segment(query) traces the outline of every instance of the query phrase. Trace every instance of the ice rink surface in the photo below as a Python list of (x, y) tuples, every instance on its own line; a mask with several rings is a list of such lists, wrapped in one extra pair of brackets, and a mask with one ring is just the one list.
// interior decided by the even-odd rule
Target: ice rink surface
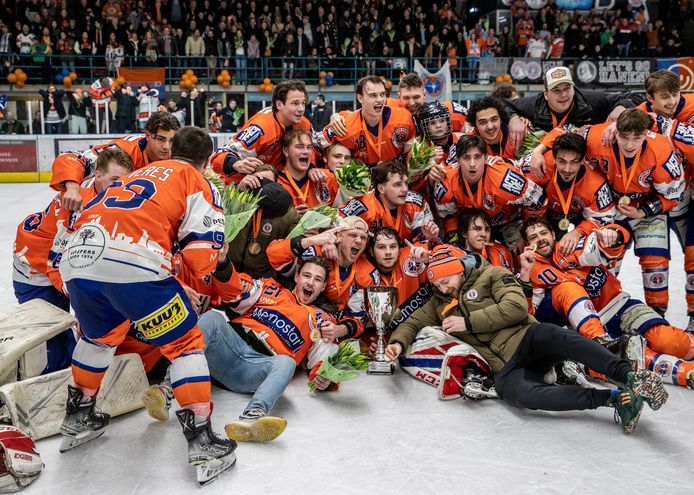
[[(274, 442), (266, 444), (239, 444), (237, 466), (210, 486), (198, 488), (192, 468), (187, 464), (186, 445), (177, 420), (160, 423), (150, 419), (143, 409), (114, 419), (103, 437), (65, 454), (58, 453), (58, 436), (37, 442), (46, 466), (40, 478), (23, 493), (101, 495), (200, 493), (211, 494), (362, 494), (366, 493), (403, 494), (487, 493), (588, 494), (687, 493), (694, 488), (694, 391), (668, 385), (671, 400), (657, 413), (645, 407), (637, 431), (626, 436), (613, 421), (613, 409), (553, 413), (515, 409), (499, 401), (439, 401), (435, 390), (398, 369), (393, 377), (365, 376), (344, 384), (338, 393), (310, 394), (305, 374), (299, 371), (272, 413), (287, 417), (287, 431)], [(25, 215), (46, 208), (53, 195), (46, 184), (0, 184), (0, 259), (0, 310), (16, 305), (11, 282), (11, 255), (16, 226)], [(238, 417), (249, 397), (213, 388), (213, 428), (222, 433), (225, 422)], [(677, 247), (672, 255), (670, 320), (674, 325), (686, 325), (682, 255)], [(640, 270), (635, 258), (629, 253), (621, 275), (625, 289), (642, 298)]]

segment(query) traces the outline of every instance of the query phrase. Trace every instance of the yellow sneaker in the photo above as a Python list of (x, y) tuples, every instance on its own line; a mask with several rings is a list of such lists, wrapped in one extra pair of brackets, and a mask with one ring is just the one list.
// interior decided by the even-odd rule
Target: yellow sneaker
[(232, 421), (225, 426), (225, 432), (229, 438), (239, 442), (266, 442), (271, 441), (280, 436), (286, 428), (286, 419), (279, 417), (267, 416), (261, 409), (252, 409), (254, 410), (244, 412), (237, 421)]

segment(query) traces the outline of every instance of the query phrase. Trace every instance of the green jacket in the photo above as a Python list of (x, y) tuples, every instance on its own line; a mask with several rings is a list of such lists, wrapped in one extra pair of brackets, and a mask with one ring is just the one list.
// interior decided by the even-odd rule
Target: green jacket
[[(446, 316), (461, 316), (465, 317), (467, 332), (453, 332), (453, 336), (473, 346), (489, 364), (495, 374), (499, 372), (515, 353), (528, 328), (537, 321), (528, 312), (528, 304), (521, 285), (509, 271), (501, 267), (491, 265), (475, 253), (462, 258), (466, 274), (458, 298), (458, 305), (447, 311)], [(390, 341), (400, 343), (405, 351), (420, 330), (426, 326), (441, 326), (443, 318), (442, 311), (452, 301), (449, 297), (436, 290), (432, 299), (399, 325), (392, 335)]]
[(236, 270), (246, 273), (253, 278), (271, 277), (284, 285), (289, 284), (293, 287), (293, 283), (288, 280), (273, 269), (269, 262), (266, 252), (271, 241), (284, 239), (299, 222), (300, 217), (293, 207), (284, 216), (272, 218), (262, 218), (257, 240), (261, 247), (260, 252), (256, 255), (250, 254), (249, 247), (252, 242), (252, 228), (253, 220), (251, 219), (230, 244), (227, 259), (233, 263)]

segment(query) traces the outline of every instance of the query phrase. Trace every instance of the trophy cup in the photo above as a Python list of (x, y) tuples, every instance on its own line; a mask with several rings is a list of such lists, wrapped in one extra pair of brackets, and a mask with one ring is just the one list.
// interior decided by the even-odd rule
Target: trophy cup
[(385, 343), (384, 338), (386, 329), (393, 319), (398, 308), (397, 304), (398, 298), (398, 288), (387, 286), (373, 286), (365, 289), (364, 294), (366, 312), (369, 318), (373, 323), (376, 329), (378, 338), (377, 343), (377, 348), (374, 360), (370, 362), (367, 372), (369, 374), (392, 374), (394, 370), (394, 365), (388, 361), (385, 355)]

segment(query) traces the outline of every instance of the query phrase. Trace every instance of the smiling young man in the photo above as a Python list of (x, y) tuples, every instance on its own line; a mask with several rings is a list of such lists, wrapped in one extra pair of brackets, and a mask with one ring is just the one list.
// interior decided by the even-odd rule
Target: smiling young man
[[(531, 219), (524, 227), (524, 234), (528, 242), (537, 246), (532, 266), (526, 277), (521, 273), (521, 280), (532, 284), (535, 315), (540, 321), (565, 322), (581, 335), (607, 345), (624, 335), (643, 335), (648, 345), (645, 351), (645, 365), (680, 385), (694, 387), (694, 363), (686, 362), (694, 358), (694, 336), (671, 324), (652, 309), (622, 290), (622, 285), (607, 267), (614, 259), (623, 255), (624, 242), (628, 236), (627, 230), (614, 224), (596, 229), (583, 238), (577, 248), (568, 255), (561, 253), (551, 226), (545, 219)], [(678, 364), (674, 367), (660, 366), (656, 364), (672, 358)]]
[[(495, 386), (500, 398), (517, 407), (557, 411), (593, 409), (603, 406), (613, 406), (626, 432), (632, 432), (636, 427), (645, 400), (654, 409), (660, 408), (669, 397), (659, 376), (652, 372), (644, 370), (632, 372), (627, 361), (621, 360), (599, 345), (575, 333), (549, 323), (539, 323), (528, 313), (527, 302), (521, 285), (508, 270), (491, 265), (477, 254), (463, 256), (464, 252), (452, 246), (443, 244), (436, 247), (430, 254), (427, 275), (435, 290), (432, 299), (400, 325), (392, 335), (385, 354), (393, 361), (410, 346), (419, 330), (427, 326), (441, 326), (444, 331), (472, 346), (488, 363), (494, 375)], [(544, 373), (560, 362), (567, 359), (585, 364), (591, 369), (604, 374), (626, 387), (616, 390), (600, 390), (568, 385), (548, 385), (543, 382)]]
[(148, 120), (145, 126), (145, 135), (134, 135), (114, 140), (104, 144), (96, 145), (84, 152), (67, 152), (59, 154), (54, 161), (52, 167), (52, 178), (50, 184), (52, 188), (62, 193), (62, 206), (71, 211), (78, 211), (83, 204), (80, 192), (80, 185), (83, 179), (93, 175), (99, 153), (103, 150), (115, 146), (123, 150), (130, 156), (135, 169), (145, 167), (151, 162), (169, 159), (171, 155), (171, 150), (174, 134), (181, 127), (177, 119), (167, 112), (155, 112)]
[(225, 182), (240, 182), (244, 175), (253, 173), (263, 163), (272, 165), (279, 170), (284, 160), (281, 143), (284, 134), (290, 127), (298, 127), (311, 133), (310, 121), (304, 116), (305, 106), (309, 96), (304, 82), (299, 80), (285, 80), (275, 85), (272, 95), (272, 106), (257, 112), (225, 145), (214, 152), (211, 158), (212, 166), (216, 173), (223, 175)]
[(445, 233), (447, 239), (454, 239), (458, 230), (459, 212), (471, 209), (481, 211), (490, 219), (494, 235), (509, 248), (513, 250), (520, 237), (521, 207), (525, 207), (522, 214), (528, 216), (542, 208), (546, 201), (544, 191), (536, 184), (525, 179), (519, 170), (513, 165), (498, 161), (493, 164), (487, 162), (487, 146), (481, 137), (472, 135), (461, 136), (456, 145), (458, 157), (458, 166), (448, 168), (444, 179), (436, 184), (434, 191), (434, 197), (439, 215), (442, 219)]
[(511, 160), (516, 158), (516, 153), (517, 149), (513, 144), (510, 138), (508, 128), (508, 118), (503, 103), (495, 97), (489, 96), (473, 100), (468, 110), (468, 121), (474, 128), (473, 134), (479, 135), (484, 141), (487, 147), (487, 152), (488, 156), (498, 156), (506, 160)]
[(412, 115), (405, 109), (398, 107), (391, 107), (386, 104), (386, 90), (384, 81), (372, 74), (359, 80), (356, 87), (356, 97), (361, 106), (359, 110), (353, 112), (347, 111), (339, 112), (345, 120), (346, 133), (339, 136), (330, 123), (321, 132), (315, 132), (314, 139), (317, 148), (321, 151), (337, 141), (351, 151), (353, 157), (362, 161), (371, 167), (382, 161), (399, 159), (405, 152), (405, 143), (414, 138), (416, 133)]
[(409, 191), (407, 172), (405, 165), (396, 161), (386, 161), (378, 164), (372, 171), (372, 182), (373, 190), (360, 198), (353, 198), (339, 208), (339, 213), (341, 217), (356, 216), (361, 217), (366, 223), (370, 230), (383, 226), (389, 226), (396, 230), (401, 239), (409, 239), (413, 241), (424, 239), (428, 240), (438, 236), (439, 229), (435, 222), (429, 206), (419, 194)]
[(472, 253), (477, 253), (491, 264), (505, 268), (512, 272), (515, 270), (513, 255), (504, 245), (491, 239), (491, 226), (488, 217), (483, 213), (479, 211), (472, 211), (461, 216), (460, 221), (460, 230), (458, 235), (459, 245), (466, 251)]
[[(647, 114), (637, 109), (629, 109), (620, 115), (616, 124), (616, 141), (607, 147), (602, 144), (602, 135), (609, 122), (589, 127), (585, 133), (587, 148), (586, 157), (592, 167), (604, 172), (617, 205), (616, 221), (627, 229), (633, 238), (635, 252), (641, 265), (646, 303), (664, 315), (668, 305), (669, 239), (667, 220), (668, 212), (679, 203), (686, 188), (682, 163), (666, 137), (653, 133), (649, 130), (652, 122)], [(569, 128), (557, 128), (543, 138), (542, 143), (533, 153), (541, 153), (553, 146), (554, 140)]]
[[(336, 322), (333, 316), (315, 306), (314, 302), (324, 290), (329, 279), (330, 269), (327, 259), (314, 256), (305, 261), (294, 276), (295, 288), (290, 291), (273, 279), (264, 277), (256, 280), (239, 301), (226, 304), (225, 309), (229, 322), (220, 313), (212, 311), (205, 313), (198, 322), (205, 337), (205, 353), (212, 377), (234, 392), (254, 394), (238, 419), (229, 423), (225, 427), (228, 436), (237, 441), (271, 441), (284, 431), (287, 422), (284, 418), (267, 416), (293, 377), (295, 370), (308, 355), (309, 369), (317, 363), (310, 350), (316, 342), (320, 342), (320, 328)], [(317, 387), (322, 390), (330, 384), (319, 380)]]
[(300, 128), (290, 128), (282, 138), (282, 150), (285, 157), (284, 167), (279, 170), (277, 182), (281, 185), (291, 194), (294, 208), (303, 215), (308, 209), (322, 204), (332, 206), (339, 191), (339, 186), (333, 172), (327, 169), (321, 169), (321, 179), (316, 182), (310, 179), (309, 172), (313, 151), (313, 145), (311, 141), (311, 134)]

